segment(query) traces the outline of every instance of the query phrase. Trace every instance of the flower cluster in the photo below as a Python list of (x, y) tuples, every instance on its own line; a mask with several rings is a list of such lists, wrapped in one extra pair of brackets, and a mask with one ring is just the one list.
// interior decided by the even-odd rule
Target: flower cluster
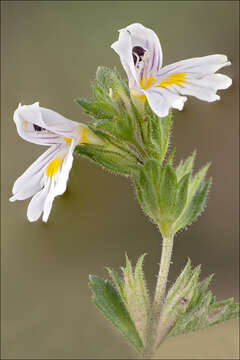
[[(141, 150), (135, 139), (135, 127), (133, 118), (134, 108), (139, 114), (143, 114), (146, 103), (159, 118), (167, 117), (171, 108), (182, 110), (187, 94), (209, 102), (218, 100), (217, 90), (225, 89), (231, 85), (231, 80), (228, 76), (221, 74), (215, 74), (218, 69), (231, 64), (224, 55), (211, 55), (182, 61), (162, 67), (162, 51), (158, 37), (153, 31), (140, 24), (133, 24), (121, 30), (119, 34), (119, 39), (111, 46), (119, 55), (129, 81), (129, 89), (125, 89), (123, 85), (116, 85), (118, 78), (108, 90), (107, 96), (100, 85), (95, 94), (99, 101), (91, 104), (81, 101), (81, 105), (96, 117), (102, 119), (98, 124), (98, 129), (103, 128), (114, 135), (113, 139), (108, 140), (108, 150), (104, 149), (104, 161), (98, 156), (99, 148), (91, 148), (91, 157), (105, 166), (107, 155), (118, 157), (120, 164), (123, 160), (130, 164), (135, 156), (130, 148), (122, 144), (122, 141), (127, 141)], [(43, 213), (43, 221), (47, 221), (51, 210), (53, 201), (56, 196), (65, 192), (70, 170), (72, 166), (74, 149), (80, 145), (87, 145), (81, 148), (82, 153), (90, 155), (88, 145), (102, 146), (104, 142), (102, 136), (95, 130), (84, 124), (72, 121), (51, 110), (40, 107), (38, 102), (31, 105), (20, 105), (14, 114), (14, 119), (19, 135), (25, 140), (40, 145), (49, 146), (48, 150), (41, 156), (18, 178), (13, 187), (13, 195), (9, 201), (22, 200), (32, 197), (28, 207), (27, 216), (30, 221), (36, 221)], [(116, 144), (116, 137), (121, 140), (121, 144)], [(141, 151), (140, 158), (145, 153)], [(135, 168), (134, 164), (130, 167)], [(106, 134), (104, 140), (107, 140)]]

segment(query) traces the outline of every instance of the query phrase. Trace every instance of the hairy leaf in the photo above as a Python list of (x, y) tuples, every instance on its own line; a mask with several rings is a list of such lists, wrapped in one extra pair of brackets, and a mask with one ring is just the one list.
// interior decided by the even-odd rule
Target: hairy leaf
[(113, 325), (117, 327), (126, 338), (130, 341), (137, 351), (141, 352), (143, 345), (135, 326), (131, 319), (129, 314), (118, 293), (108, 280), (102, 279), (94, 275), (90, 275), (90, 281), (89, 285), (93, 295), (93, 301), (96, 305), (112, 323)]
[(165, 300), (163, 308), (161, 314), (159, 324), (157, 330), (157, 345), (159, 346), (167, 334), (172, 328), (181, 315), (186, 312), (190, 305), (192, 300), (194, 297), (197, 290), (197, 284), (200, 271), (200, 265), (191, 271), (191, 264), (189, 259), (187, 264), (175, 283), (170, 289)]
[(115, 90), (121, 88), (123, 92), (124, 91), (127, 96), (130, 96), (128, 87), (125, 82), (121, 78), (120, 74), (118, 73), (117, 69), (112, 70), (104, 66), (100, 66), (97, 70), (96, 76), (96, 80), (105, 90), (105, 91), (109, 92), (109, 89)]
[(171, 166), (167, 165), (162, 169), (160, 184), (159, 191), (159, 203), (160, 209), (162, 216), (168, 218), (172, 218), (172, 217), (174, 213), (174, 208), (176, 199), (177, 187), (177, 179), (175, 174)]
[(171, 151), (168, 157), (167, 161), (167, 165), (168, 165), (172, 166), (173, 164), (173, 162), (176, 150), (176, 147), (174, 147)]
[(168, 336), (174, 336), (203, 329), (230, 319), (239, 318), (239, 304), (234, 304), (233, 299), (229, 299), (224, 301), (218, 302), (214, 302), (212, 293), (209, 291), (201, 296), (201, 305), (197, 307), (198, 306), (192, 306), (190, 310), (183, 314), (178, 320), (175, 325), (169, 333)]
[(190, 173), (192, 172), (193, 168), (194, 161), (196, 156), (196, 151), (194, 151), (185, 161), (181, 160), (177, 168), (176, 169), (176, 175), (178, 179), (178, 181), (181, 180), (181, 179), (185, 174)]
[(81, 145), (76, 147), (75, 150), (76, 152), (89, 158), (93, 160), (107, 169), (116, 173), (123, 175), (133, 175), (139, 172), (139, 166), (136, 160), (132, 157), (128, 156), (128, 154), (124, 154), (122, 149), (112, 151), (106, 150), (102, 147), (90, 144)]
[(190, 199), (181, 216), (179, 217), (174, 225), (174, 229), (176, 233), (179, 229), (180, 229), (192, 224), (192, 222), (196, 220), (203, 210), (206, 202), (208, 192), (211, 185), (211, 178), (206, 184), (202, 183), (199, 186), (197, 190), (191, 199)]
[(223, 301), (217, 302), (211, 291), (207, 289), (214, 275), (211, 275), (201, 282), (198, 281), (200, 270), (200, 266), (198, 266), (193, 270), (191, 270), (191, 263), (189, 259), (187, 264), (178, 278), (168, 292), (165, 300), (158, 327), (157, 346), (167, 337), (173, 336), (203, 329), (226, 320), (239, 317), (239, 304), (234, 304), (232, 298)]
[(142, 270), (144, 256), (146, 255), (142, 255), (138, 260), (134, 272), (130, 261), (126, 255), (126, 267), (121, 270), (123, 270), (124, 284), (124, 292), (125, 304), (128, 311), (138, 331), (143, 343), (145, 343), (145, 335), (147, 323), (149, 312), (150, 303), (148, 295), (147, 288), (144, 277), (143, 268)]
[(149, 210), (150, 213), (153, 220), (156, 220), (157, 217), (159, 212), (157, 197), (156, 190), (151, 180), (148, 176), (145, 171), (142, 170), (140, 173), (139, 180), (139, 187), (141, 192), (141, 196), (143, 199), (146, 206)]
[(115, 271), (109, 268), (107, 268), (108, 272), (112, 279), (116, 288), (118, 291), (121, 298), (124, 303), (126, 302), (126, 299), (124, 293), (124, 284), (121, 278), (117, 275)]
[(187, 174), (182, 177), (177, 186), (176, 202), (175, 207), (175, 219), (177, 219), (179, 217), (183, 210), (187, 202), (188, 197), (188, 193), (189, 183), (190, 174)]
[(208, 163), (199, 170), (194, 176), (191, 180), (189, 191), (189, 199), (191, 199), (196, 192), (199, 187), (201, 183), (203, 183), (207, 172), (210, 166), (210, 163)]
[(84, 99), (76, 99), (76, 102), (82, 107), (85, 112), (95, 119), (105, 119), (112, 120), (115, 116), (119, 116), (119, 114), (115, 107), (108, 103), (104, 102), (100, 102), (88, 101)]
[(150, 217), (150, 219), (153, 219), (154, 215), (152, 214), (150, 209), (143, 195), (143, 194), (139, 181), (139, 176), (134, 176), (134, 185), (135, 183), (136, 192), (140, 205), (145, 213), (146, 215)]
[(172, 113), (170, 110), (168, 116), (164, 118), (160, 118), (155, 114), (152, 111), (147, 102), (145, 108), (146, 120), (148, 127), (147, 138), (145, 139), (145, 143), (146, 149), (150, 156), (158, 160), (163, 161), (166, 155), (168, 149), (170, 132), (172, 121)]

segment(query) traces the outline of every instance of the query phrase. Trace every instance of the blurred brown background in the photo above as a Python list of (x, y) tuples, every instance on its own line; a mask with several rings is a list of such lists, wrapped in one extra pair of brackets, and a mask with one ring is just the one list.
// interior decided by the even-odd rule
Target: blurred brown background
[[(90, 81), (94, 78), (98, 65), (115, 66), (123, 73), (119, 59), (109, 45), (118, 38), (117, 30), (134, 22), (139, 22), (153, 29), (159, 36), (162, 45), (165, 65), (182, 59), (218, 53), (227, 54), (233, 65), (221, 71), (233, 78), (233, 85), (230, 89), (220, 92), (221, 102), (204, 103), (190, 97), (182, 113), (176, 110), (172, 142), (177, 148), (177, 160), (190, 154), (196, 148), (198, 152), (196, 168), (212, 160), (210, 174), (214, 179), (206, 211), (188, 231), (177, 234), (169, 282), (173, 281), (190, 256), (194, 265), (202, 263), (202, 278), (212, 272), (216, 274), (211, 287), (219, 300), (228, 297), (238, 298), (238, 112), (239, 103), (238, 82), (239, 51), (238, 46), (239, 6), (237, 1), (33, 1), (7, 1), (2, 4), (2, 232), (2, 359), (122, 359), (137, 358), (127, 343), (109, 324), (91, 302), (88, 286), (88, 274), (93, 273), (102, 276), (107, 276), (104, 266), (109, 266), (118, 269), (124, 262), (125, 251), (134, 262), (142, 253), (149, 253), (144, 264), (149, 287), (153, 290), (160, 254), (160, 237), (157, 231), (140, 210), (131, 184), (128, 179), (111, 175), (86, 159), (76, 157), (66, 193), (55, 200), (49, 222), (29, 223), (26, 218), (27, 201), (8, 203), (14, 181), (42, 153), (43, 148), (23, 141), (17, 134), (12, 118), (18, 103), (29, 104), (39, 100), (41, 105), (55, 110), (76, 121), (88, 121), (78, 105), (73, 102), (74, 97), (91, 97)], [(157, 357), (164, 359), (237, 359), (237, 321), (233, 320), (213, 328), (184, 337), (173, 338), (165, 342)]]

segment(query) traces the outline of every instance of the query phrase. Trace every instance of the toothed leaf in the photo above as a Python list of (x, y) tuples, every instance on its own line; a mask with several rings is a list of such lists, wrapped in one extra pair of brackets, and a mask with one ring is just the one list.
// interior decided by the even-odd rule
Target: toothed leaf
[(123, 154), (121, 150), (115, 149), (115, 151), (110, 151), (98, 146), (90, 144), (81, 145), (76, 147), (75, 150), (76, 152), (89, 158), (93, 160), (101, 165), (105, 168), (116, 173), (123, 175), (132, 175), (139, 172), (137, 163), (134, 158), (132, 158), (127, 154)]
[(173, 112), (169, 111), (169, 115), (164, 118), (160, 118), (155, 114), (152, 111), (147, 102), (145, 106), (146, 121), (148, 125), (148, 129), (147, 136), (145, 140), (145, 145), (149, 155), (158, 160), (162, 162), (166, 155), (168, 149), (170, 132), (172, 120), (172, 113)]
[(117, 327), (124, 336), (130, 341), (137, 351), (141, 352), (143, 345), (135, 326), (131, 319), (129, 314), (125, 306), (122, 301), (120, 296), (116, 290), (109, 281), (100, 278), (94, 275), (90, 275), (90, 281), (89, 285), (93, 295), (93, 301), (96, 305), (112, 323), (113, 325)]
[(177, 190), (175, 208), (175, 213), (174, 215), (176, 220), (179, 217), (183, 210), (187, 202), (188, 196), (189, 182), (190, 174), (187, 174), (182, 177), (177, 186)]
[(136, 132), (135, 124), (134, 120), (132, 118), (129, 114), (125, 112), (122, 117), (117, 119), (116, 123), (117, 135), (119, 135), (121, 139), (125, 140), (130, 142), (134, 140), (135, 130)]
[(162, 170), (160, 183), (159, 192), (159, 203), (160, 211), (163, 217), (168, 219), (173, 217), (174, 211), (174, 207), (176, 198), (177, 186), (177, 179), (175, 174), (171, 166), (167, 165)]
[(96, 76), (96, 80), (108, 93), (110, 88), (114, 91), (113, 92), (117, 89), (121, 89), (122, 90), (129, 96), (129, 92), (128, 87), (127, 87), (125, 82), (121, 79), (121, 77), (116, 69), (113, 70), (108, 68), (104, 66), (100, 66), (97, 70)]
[(201, 183), (194, 195), (185, 208), (182, 214), (178, 219), (174, 225), (175, 232), (176, 232), (180, 229), (192, 224), (192, 222), (196, 220), (203, 210), (206, 202), (208, 192), (211, 185), (211, 179), (207, 182), (209, 183), (203, 184)]
[(178, 182), (185, 174), (193, 172), (192, 171), (194, 162), (196, 155), (196, 151), (194, 151), (185, 161), (181, 160), (177, 168), (176, 169), (176, 175), (178, 179)]
[(145, 339), (146, 329), (149, 312), (150, 302), (144, 277), (143, 268), (142, 270), (144, 255), (139, 258), (135, 268), (134, 272), (132, 266), (127, 256), (126, 257), (126, 266), (123, 270), (124, 280), (124, 292), (125, 304), (128, 311), (137, 329), (143, 343), (145, 343)]
[(174, 158), (175, 153), (176, 151), (176, 147), (174, 147), (171, 151), (168, 157), (167, 161), (167, 165), (168, 165), (172, 166)]
[(124, 284), (122, 280), (112, 269), (108, 268), (107, 269), (107, 270), (113, 281), (115, 286), (118, 291), (120, 296), (121, 296), (122, 301), (125, 303), (126, 300), (124, 294)]
[(83, 108), (85, 112), (95, 119), (107, 119), (112, 120), (114, 116), (119, 116), (119, 114), (117, 110), (113, 106), (108, 103), (104, 102), (97, 102), (89, 101), (82, 99), (76, 99), (76, 102)]
[(212, 296), (211, 292), (207, 292), (204, 297), (204, 300), (201, 306), (192, 308), (192, 310), (188, 311), (179, 318), (175, 325), (169, 333), (168, 336), (174, 336), (204, 329), (217, 324), (221, 323), (221, 322), (239, 317), (239, 304), (233, 304), (231, 299), (222, 302), (212, 303), (213, 296)]
[(179, 318), (185, 313), (187, 312), (192, 300), (195, 296), (197, 289), (197, 284), (200, 271), (200, 266), (198, 266), (191, 272), (191, 264), (189, 259), (187, 264), (175, 283), (169, 291), (165, 300), (162, 311), (161, 316), (157, 330), (157, 346), (161, 345), (160, 344)]
[(210, 163), (208, 163), (197, 172), (191, 180), (189, 188), (189, 199), (191, 199), (199, 187), (202, 182), (203, 184), (208, 168), (209, 170)]
[(145, 171), (141, 170), (139, 177), (139, 185), (141, 193), (141, 196), (143, 200), (146, 205), (147, 209), (149, 209), (149, 213), (151, 214), (152, 219), (156, 219), (158, 212), (159, 212), (156, 191), (152, 182), (147, 175)]
[(139, 176), (134, 176), (134, 182), (136, 190), (136, 193), (141, 207), (147, 216), (151, 217), (149, 218), (151, 219), (153, 218), (153, 214), (151, 212), (149, 207), (144, 198), (143, 194), (139, 181)]

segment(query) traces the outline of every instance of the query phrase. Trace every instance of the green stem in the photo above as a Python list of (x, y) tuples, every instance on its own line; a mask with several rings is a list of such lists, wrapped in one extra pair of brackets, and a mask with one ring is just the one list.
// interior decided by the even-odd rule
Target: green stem
[(162, 250), (161, 259), (158, 277), (156, 286), (154, 299), (151, 312), (149, 318), (149, 322), (147, 327), (146, 336), (146, 343), (145, 348), (143, 352), (143, 359), (151, 359), (156, 349), (156, 345), (157, 329), (164, 301), (167, 283), (168, 276), (173, 245), (173, 235), (169, 235), (171, 236), (163, 237)]
[(161, 311), (165, 295), (166, 288), (171, 258), (173, 246), (173, 235), (168, 236), (170, 237), (164, 237), (163, 240), (161, 259), (161, 260), (158, 277), (157, 282), (154, 299), (153, 308), (154, 314), (159, 315)]

